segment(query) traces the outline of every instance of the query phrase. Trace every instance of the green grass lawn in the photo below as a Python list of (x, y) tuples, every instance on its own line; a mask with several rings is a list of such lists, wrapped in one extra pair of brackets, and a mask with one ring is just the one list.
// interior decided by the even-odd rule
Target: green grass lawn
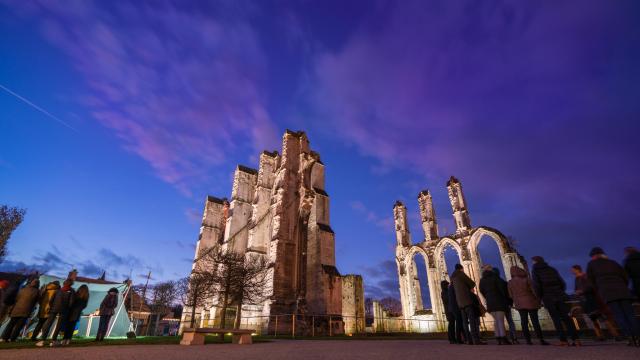
[[(118, 338), (120, 339), (107, 339), (102, 342), (95, 342), (93, 338), (74, 338), (69, 346), (77, 347), (98, 346), (129, 345), (166, 345), (179, 344), (181, 338), (176, 336), (158, 336), (156, 337), (150, 336), (138, 337), (134, 339)], [(17, 342), (5, 343), (0, 343), (0, 350), (5, 349), (37, 348), (35, 342), (27, 340), (18, 340)], [(220, 338), (217, 336), (205, 336), (205, 344), (221, 344)], [(257, 336), (252, 340), (255, 342), (264, 342), (270, 340)], [(231, 343), (231, 336), (225, 336), (224, 343)], [(48, 343), (47, 341), (46, 347), (48, 347)]]
[[(406, 333), (399, 333), (391, 334), (379, 333), (377, 334), (362, 334), (350, 336), (341, 335), (333, 336), (319, 336), (313, 337), (309, 336), (303, 337), (299, 336), (294, 338), (290, 336), (281, 335), (277, 336), (253, 336), (253, 342), (267, 342), (275, 340), (340, 340), (348, 341), (351, 340), (417, 340), (446, 339), (446, 334), (428, 334)], [(151, 336), (146, 336), (133, 339), (120, 338), (118, 339), (108, 339), (102, 342), (95, 342), (93, 338), (74, 338), (69, 346), (74, 347), (101, 346), (128, 345), (177, 345), (180, 341), (180, 337), (174, 336), (155, 337)], [(0, 343), (0, 350), (8, 349), (36, 348), (35, 342), (27, 340), (18, 340), (20, 341), (9, 343)], [(221, 344), (223, 343), (217, 335), (209, 335), (205, 337), (205, 344)], [(231, 343), (231, 336), (225, 336), (224, 343)]]

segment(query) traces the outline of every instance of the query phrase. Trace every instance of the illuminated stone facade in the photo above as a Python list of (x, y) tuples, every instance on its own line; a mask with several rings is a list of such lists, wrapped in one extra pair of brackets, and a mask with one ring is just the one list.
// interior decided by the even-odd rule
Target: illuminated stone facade
[[(349, 314), (360, 304), (352, 304), (350, 299), (362, 299), (362, 314), (364, 314), (364, 297), (361, 278), (358, 286), (350, 288), (348, 299), (343, 299), (343, 279), (335, 265), (335, 235), (330, 225), (329, 196), (325, 189), (325, 166), (317, 153), (311, 150), (309, 141), (305, 133), (287, 130), (283, 137), (282, 152), (264, 152), (260, 155), (258, 171), (241, 165), (237, 167), (234, 176), (231, 202), (209, 196), (206, 202), (200, 236), (196, 249), (196, 255), (200, 249), (216, 246), (247, 255), (252, 254), (266, 257), (271, 265), (269, 277), (267, 301), (259, 305), (243, 305), (243, 326), (249, 326), (260, 331), (275, 330), (274, 315), (294, 314), (302, 315), (296, 326), (297, 332), (310, 333), (312, 325), (305, 320), (311, 315), (332, 315), (332, 333), (344, 331), (343, 307), (349, 308)], [(198, 312), (202, 326), (212, 323), (220, 316), (217, 298), (212, 298), (209, 304)], [(278, 325), (278, 332), (289, 331), (293, 324), (290, 316), (281, 316)], [(319, 317), (314, 323), (319, 333), (328, 328), (328, 317)], [(348, 283), (353, 283), (352, 277), (347, 277)]]

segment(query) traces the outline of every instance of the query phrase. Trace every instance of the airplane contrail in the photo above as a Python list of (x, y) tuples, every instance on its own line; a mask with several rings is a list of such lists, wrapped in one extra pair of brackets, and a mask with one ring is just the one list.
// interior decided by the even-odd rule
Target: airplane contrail
[(42, 108), (20, 95), (14, 92), (1, 84), (0, 83), (0, 88), (23, 102), (47, 116), (51, 118), (70, 129), (76, 132), (78, 132), (76, 129), (64, 121)]

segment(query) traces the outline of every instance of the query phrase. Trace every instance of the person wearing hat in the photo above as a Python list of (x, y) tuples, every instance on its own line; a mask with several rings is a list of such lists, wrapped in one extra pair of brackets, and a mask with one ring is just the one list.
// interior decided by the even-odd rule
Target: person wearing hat
[(588, 263), (587, 270), (587, 275), (592, 284), (595, 286), (600, 296), (607, 304), (613, 313), (617, 323), (620, 327), (624, 335), (629, 338), (629, 346), (640, 346), (640, 324), (634, 315), (632, 304), (633, 297), (628, 287), (628, 277), (622, 266), (615, 261), (608, 258), (601, 247), (594, 247), (589, 254), (592, 260)]
[(101, 303), (99, 310), (100, 321), (98, 331), (96, 337), (96, 341), (103, 341), (107, 333), (110, 320), (114, 313), (118, 303), (118, 290), (115, 288), (111, 288), (106, 295)]

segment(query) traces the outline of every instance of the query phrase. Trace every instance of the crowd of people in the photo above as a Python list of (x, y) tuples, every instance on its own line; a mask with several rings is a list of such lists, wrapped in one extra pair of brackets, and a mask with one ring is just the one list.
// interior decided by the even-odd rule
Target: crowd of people
[[(441, 296), (448, 323), (448, 340), (452, 344), (487, 345), (480, 335), (480, 318), (488, 312), (493, 319), (495, 339), (499, 345), (519, 344), (511, 309), (516, 309), (520, 317), (522, 333), (526, 344), (533, 345), (529, 324), (530, 322), (540, 345), (550, 345), (544, 338), (538, 312), (542, 305), (546, 309), (553, 323), (560, 346), (581, 346), (579, 330), (575, 326), (568, 300), (566, 283), (556, 269), (551, 266), (540, 256), (533, 256), (531, 272), (514, 265), (509, 269), (511, 278), (508, 282), (501, 277), (498, 269), (488, 265), (483, 266), (480, 282), (476, 284), (465, 272), (462, 265), (456, 263), (454, 272), (450, 276), (451, 283), (445, 280), (441, 284)], [(605, 340), (600, 321), (604, 322), (611, 335), (617, 340), (627, 340), (629, 346), (640, 347), (640, 321), (634, 313), (632, 302), (640, 297), (640, 252), (632, 247), (625, 248), (624, 266), (608, 258), (600, 247), (594, 247), (589, 254), (591, 258), (584, 273), (581, 265), (572, 265), (571, 270), (575, 277), (575, 295), (579, 298), (582, 311), (591, 320), (596, 339)], [(477, 295), (478, 291), (485, 300), (486, 307)]]
[[(45, 346), (48, 340), (51, 347), (68, 345), (70, 342), (79, 321), (88, 304), (90, 293), (88, 286), (83, 284), (76, 289), (73, 288), (74, 281), (70, 279), (65, 280), (62, 285), (57, 281), (53, 281), (41, 287), (38, 277), (33, 277), (20, 284), (11, 285), (7, 280), (0, 281), (0, 326), (8, 318), (5, 328), (1, 335), (0, 342), (13, 342), (22, 336), (35, 342), (36, 346)], [(99, 310), (100, 318), (96, 341), (102, 341), (106, 335), (111, 318), (118, 304), (117, 289), (111, 287), (101, 304)], [(35, 326), (29, 335), (28, 331), (34, 323)], [(62, 341), (57, 340), (62, 332)]]

